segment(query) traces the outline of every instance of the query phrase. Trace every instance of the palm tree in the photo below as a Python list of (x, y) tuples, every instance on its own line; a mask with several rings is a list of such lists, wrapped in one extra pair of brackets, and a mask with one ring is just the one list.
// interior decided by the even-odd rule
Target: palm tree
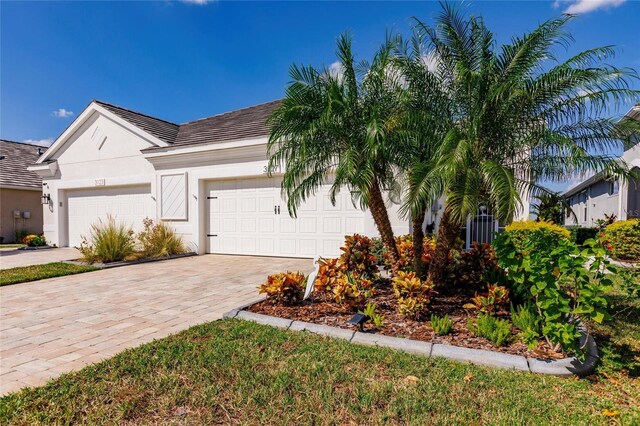
[[(479, 205), (484, 204), (504, 223), (510, 222), (521, 207), (523, 198), (543, 190), (535, 182), (539, 180), (563, 181), (573, 174), (603, 170), (620, 175), (628, 174), (627, 165), (615, 162), (609, 153), (629, 136), (629, 128), (608, 117), (609, 107), (638, 99), (640, 92), (629, 89), (629, 82), (638, 77), (634, 70), (617, 68), (602, 62), (614, 54), (612, 47), (595, 48), (580, 53), (564, 61), (557, 60), (553, 50), (572, 41), (565, 29), (572, 16), (567, 15), (547, 21), (531, 32), (497, 48), (493, 35), (480, 17), (465, 17), (453, 6), (445, 4), (433, 28), (417, 20), (416, 30), (425, 38), (425, 50), (433, 59), (433, 74), (439, 81), (438, 94), (448, 97), (452, 112), (451, 125), (431, 159), (416, 166), (411, 176), (405, 211), (413, 211), (444, 194), (446, 205), (438, 230), (437, 245), (428, 278), (435, 283), (442, 284), (447, 257), (467, 217), (476, 213)], [(434, 90), (431, 84), (425, 84), (426, 90)]]
[[(404, 99), (402, 123), (410, 137), (402, 140), (409, 145), (402, 149), (403, 154), (401, 163), (405, 186), (410, 193), (415, 191), (416, 175), (423, 173), (424, 166), (430, 164), (436, 154), (437, 148), (443, 140), (448, 129), (455, 125), (452, 121), (453, 114), (452, 105), (446, 92), (446, 86), (434, 71), (432, 63), (434, 58), (424, 51), (423, 33), (415, 32), (408, 43), (399, 43), (396, 61), (404, 79), (404, 87), (407, 93)], [(405, 214), (410, 216), (412, 223), (414, 258), (414, 270), (420, 276), (427, 274), (422, 259), (424, 236), (423, 224), (426, 212), (438, 199), (423, 199), (415, 200), (409, 211), (405, 209)]]
[(389, 37), (369, 64), (366, 60), (355, 63), (350, 36), (346, 34), (339, 37), (337, 45), (337, 66), (333, 65), (334, 72), (326, 68), (322, 69), (292, 65), (290, 75), (293, 81), (287, 86), (285, 98), (269, 119), (270, 133), (268, 145), (270, 170), (277, 165), (286, 166), (281, 187), (287, 200), (290, 216), (295, 217), (298, 206), (316, 193), (322, 185), (331, 183), (330, 196), (333, 203), (340, 190), (346, 188), (361, 208), (369, 208), (392, 264), (397, 264), (398, 254), (383, 194), (396, 186), (397, 160), (401, 144), (393, 143), (401, 137), (403, 130), (397, 125), (402, 95), (400, 74), (393, 69), (393, 57), (395, 40)]
[(572, 218), (577, 222), (577, 217), (569, 202), (557, 192), (542, 192), (542, 193), (535, 195), (534, 198), (537, 202), (532, 205), (532, 212), (537, 216), (537, 220), (542, 220), (561, 225), (565, 222), (565, 217)]

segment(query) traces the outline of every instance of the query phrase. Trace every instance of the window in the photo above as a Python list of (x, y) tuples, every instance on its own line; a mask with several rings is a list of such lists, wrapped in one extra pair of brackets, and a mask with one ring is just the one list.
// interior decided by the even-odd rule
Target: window
[(609, 182), (609, 195), (614, 195), (618, 194), (619, 190), (619, 183), (618, 179), (616, 179)]

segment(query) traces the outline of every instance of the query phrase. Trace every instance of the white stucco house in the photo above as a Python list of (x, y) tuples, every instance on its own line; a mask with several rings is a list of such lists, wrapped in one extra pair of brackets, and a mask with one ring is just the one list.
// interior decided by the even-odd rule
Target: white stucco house
[[(300, 208), (296, 220), (290, 217), (281, 194), (279, 169), (268, 175), (266, 146), (268, 135), (266, 119), (281, 101), (274, 101), (178, 125), (101, 101), (92, 101), (30, 169), (43, 178), (43, 195), (48, 196), (48, 203), (44, 205), (44, 232), (49, 242), (62, 246), (78, 246), (83, 235), (88, 237), (91, 225), (109, 214), (139, 230), (145, 217), (170, 222), (192, 249), (200, 254), (211, 253), (297, 257), (337, 256), (345, 234), (359, 233), (371, 236), (378, 235), (374, 222), (369, 213), (353, 206), (349, 192), (343, 190), (334, 207), (328, 197), (328, 185)], [(389, 210), (394, 231), (398, 234), (410, 233), (410, 222), (399, 217), (398, 206), (390, 203)], [(425, 221), (432, 223), (442, 206), (436, 206)], [(489, 228), (498, 227), (491, 222)]]
[[(575, 225), (591, 227), (595, 225), (598, 219), (604, 219), (605, 215), (615, 215), (618, 221), (634, 218), (640, 218), (640, 181), (626, 180), (606, 176), (602, 173), (598, 173), (577, 184), (562, 195), (568, 201), (577, 218), (569, 217), (565, 219), (566, 225)], [(624, 152), (621, 158), (631, 169), (640, 170), (640, 135), (636, 136)], [(640, 103), (629, 110), (623, 119), (640, 121)]]

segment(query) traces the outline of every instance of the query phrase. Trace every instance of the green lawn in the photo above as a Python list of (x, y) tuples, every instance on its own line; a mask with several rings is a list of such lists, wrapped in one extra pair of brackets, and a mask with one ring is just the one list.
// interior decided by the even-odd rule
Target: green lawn
[(0, 249), (15, 249), (25, 247), (25, 244), (16, 244), (12, 243), (10, 244), (0, 244)]
[(0, 270), (0, 286), (32, 281), (48, 278), (56, 277), (75, 274), (96, 270), (100, 268), (92, 266), (84, 266), (69, 264), (61, 262), (54, 262), (52, 263), (13, 268)]
[(364, 347), (305, 333), (288, 332), (237, 320), (218, 321), (194, 327), (181, 333), (124, 352), (110, 359), (77, 372), (64, 375), (42, 387), (26, 389), (0, 399), (0, 424), (209, 424), (213, 423), (264, 424), (533, 424), (640, 424), (640, 300), (617, 290), (612, 293), (614, 320), (595, 329), (603, 358), (597, 373), (585, 379), (556, 377), (506, 371), (423, 358), (382, 348)]

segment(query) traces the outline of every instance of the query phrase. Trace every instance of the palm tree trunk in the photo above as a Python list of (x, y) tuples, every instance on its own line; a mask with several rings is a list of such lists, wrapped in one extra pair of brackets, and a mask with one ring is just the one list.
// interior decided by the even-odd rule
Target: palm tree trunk
[(420, 213), (412, 217), (413, 238), (414, 260), (414, 271), (419, 277), (423, 277), (425, 275), (424, 264), (422, 261), (424, 237), (423, 225), (426, 212), (424, 209)]
[(450, 251), (453, 247), (462, 227), (451, 219), (451, 213), (446, 207), (439, 224), (435, 250), (429, 269), (428, 280), (436, 286), (442, 286), (444, 283), (448, 261)]
[(388, 255), (393, 271), (397, 271), (399, 256), (391, 224), (378, 181), (375, 179), (369, 191), (369, 208)]

